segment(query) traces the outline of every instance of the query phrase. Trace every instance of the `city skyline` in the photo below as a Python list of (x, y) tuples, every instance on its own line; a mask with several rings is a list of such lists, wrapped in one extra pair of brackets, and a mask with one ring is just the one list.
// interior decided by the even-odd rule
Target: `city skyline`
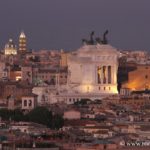
[(57, 49), (72, 50), (76, 49), (80, 47), (82, 43), (82, 39), (84, 38), (88, 39), (91, 31), (95, 30), (95, 37), (100, 36), (101, 38), (103, 34), (106, 29), (110, 30), (109, 31), (108, 38), (110, 44), (115, 47), (119, 49), (134, 50), (150, 50), (149, 40), (150, 36), (148, 30), (150, 25), (149, 10), (149, 2), (145, 0), (142, 1), (138, 0), (132, 0), (132, 2), (128, 0), (124, 1), (115, 0), (111, 1), (101, 0), (95, 0), (94, 2), (89, 0), (76, 1), (64, 0), (60, 2), (59, 0), (52, 1), (46, 0), (44, 2), (40, 0), (38, 1), (33, 0), (29, 2), (30, 1), (22, 1), (16, 0), (10, 1), (6, 0), (0, 3), (0, 20), (1, 24), (0, 33), (0, 49), (3, 49), (9, 38), (11, 38), (17, 43), (20, 32), (23, 30), (27, 36), (28, 48), (36, 50), (45, 49)]
[(44, 150), (48, 149), (63, 150), (105, 150), (109, 149), (113, 150), (136, 149), (149, 149), (150, 143), (150, 48), (149, 41), (150, 37), (149, 32), (150, 21), (149, 14), (149, 2), (145, 0), (128, 0), (124, 1), (116, 0), (29, 0), (6, 0), (0, 2), (0, 103), (0, 149), (7, 149), (12, 150), (25, 149)]

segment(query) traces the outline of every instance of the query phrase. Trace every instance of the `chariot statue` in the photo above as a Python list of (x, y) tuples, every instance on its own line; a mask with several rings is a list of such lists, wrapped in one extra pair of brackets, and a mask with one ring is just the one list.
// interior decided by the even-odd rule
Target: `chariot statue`
[(107, 37), (106, 37), (109, 31), (107, 30), (106, 30), (103, 35), (103, 36), (102, 40), (100, 37), (95, 38), (95, 41), (94, 38), (93, 38), (95, 33), (93, 30), (90, 34), (90, 40), (84, 39), (82, 39), (82, 43), (85, 44), (90, 45), (94, 45), (95, 43), (102, 44), (108, 44), (108, 42)]

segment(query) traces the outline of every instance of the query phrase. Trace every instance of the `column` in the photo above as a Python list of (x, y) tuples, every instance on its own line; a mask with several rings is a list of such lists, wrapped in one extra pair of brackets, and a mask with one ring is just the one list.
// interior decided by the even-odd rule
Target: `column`
[(117, 68), (115, 64), (114, 69), (114, 84), (118, 83), (117, 82)]
[(114, 66), (111, 66), (111, 74), (112, 72), (111, 79), (111, 83), (114, 84), (114, 73), (115, 75), (114, 70)]
[(102, 73), (103, 71), (102, 75), (103, 73), (103, 84), (106, 84), (106, 66), (103, 66)]
[(101, 67), (99, 66), (97, 66), (97, 83), (100, 84), (101, 84)]
[(105, 73), (106, 77), (106, 84), (108, 84), (108, 66), (106, 66), (106, 75)]
[(103, 84), (103, 66), (99, 66), (101, 67), (101, 74), (100, 81), (101, 79), (101, 84)]
[(116, 66), (112, 66), (112, 83), (115, 84), (117, 83), (117, 67)]
[(112, 82), (112, 66), (109, 65), (108, 68), (108, 77), (107, 75), (108, 79), (108, 84), (111, 84)]

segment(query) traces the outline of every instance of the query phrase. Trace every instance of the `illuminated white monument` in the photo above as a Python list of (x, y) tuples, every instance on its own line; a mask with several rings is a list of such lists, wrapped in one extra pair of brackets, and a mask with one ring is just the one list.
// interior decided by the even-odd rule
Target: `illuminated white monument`
[(111, 46), (107, 44), (98, 44), (94, 45), (85, 45), (76, 51), (72, 52), (69, 57), (68, 60), (68, 73), (69, 71), (68, 78), (68, 86), (70, 90), (78, 93), (82, 93), (87, 94), (85, 93), (94, 94), (114, 94), (118, 93), (117, 88), (117, 79), (118, 61), (118, 57), (119, 53), (116, 49)]
[(118, 58), (120, 54), (118, 50), (113, 47), (109, 45), (106, 38), (106, 33), (107, 35), (108, 31), (107, 29), (103, 36), (103, 40), (99, 39), (101, 38), (96, 38), (96, 42), (93, 38), (94, 32), (91, 33), (90, 40), (83, 39), (84, 44), (82, 47), (75, 51), (68, 53), (67, 62), (68, 70), (67, 85), (59, 85), (59, 80), (56, 81), (58, 81), (56, 85), (55, 93), (50, 90), (49, 91), (48, 95), (51, 95), (48, 100), (52, 102), (50, 103), (59, 102), (66, 102), (67, 104), (71, 104), (82, 99), (88, 98), (89, 99), (93, 100), (97, 99), (101, 99), (108, 96), (118, 94), (117, 85), (117, 80), (118, 62)]

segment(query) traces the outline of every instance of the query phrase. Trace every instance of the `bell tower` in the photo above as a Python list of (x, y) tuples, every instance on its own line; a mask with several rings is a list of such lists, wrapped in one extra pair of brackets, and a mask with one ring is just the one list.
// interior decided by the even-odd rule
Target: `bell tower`
[(22, 31), (19, 37), (19, 51), (20, 53), (25, 52), (27, 51), (27, 47), (26, 43), (27, 45), (26, 37), (23, 31)]

